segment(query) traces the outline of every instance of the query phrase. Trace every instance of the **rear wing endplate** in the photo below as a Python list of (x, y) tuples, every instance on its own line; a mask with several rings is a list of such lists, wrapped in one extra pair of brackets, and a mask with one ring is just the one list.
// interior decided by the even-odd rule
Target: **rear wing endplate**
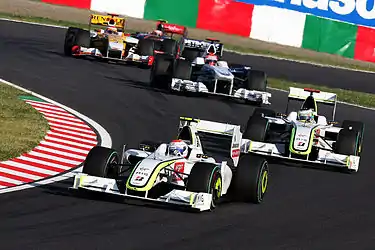
[(189, 126), (193, 125), (198, 132), (202, 132), (207, 133), (224, 135), (231, 136), (233, 136), (236, 127), (240, 127), (241, 126), (222, 123), (216, 122), (198, 119), (186, 117), (180, 117), (180, 123), (179, 128), (181, 128), (185, 126)]
[(230, 156), (232, 159), (235, 166), (237, 166), (239, 159), (241, 146), (242, 136), (239, 125), (235, 125), (229, 124), (210, 121), (186, 117), (180, 117), (180, 121), (179, 128), (180, 129), (185, 126), (194, 126), (197, 132), (221, 135), (231, 137), (232, 139), (231, 141)]
[(223, 54), (224, 47), (223, 43), (219, 43), (214, 41), (209, 42), (207, 41), (190, 39), (186, 39), (185, 38), (184, 43), (185, 48), (197, 49), (201, 51), (206, 51), (210, 45), (216, 46), (215, 47), (216, 51), (216, 55), (220, 56), (220, 58)]

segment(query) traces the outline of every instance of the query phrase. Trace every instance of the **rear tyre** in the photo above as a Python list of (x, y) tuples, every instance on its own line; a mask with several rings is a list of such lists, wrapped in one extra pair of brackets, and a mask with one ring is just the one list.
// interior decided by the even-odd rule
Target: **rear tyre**
[(90, 32), (82, 29), (71, 27), (70, 26), (66, 33), (65, 37), (64, 46), (64, 53), (67, 57), (72, 55), (72, 48), (75, 46), (87, 47), (86, 48), (90, 47)]
[(167, 39), (162, 41), (162, 51), (166, 54), (174, 57), (175, 58), (177, 54), (178, 50), (178, 42), (175, 40), (169, 39)]
[(265, 118), (259, 115), (256, 116), (251, 116), (248, 121), (247, 124), (246, 128), (243, 134), (243, 138), (255, 141), (264, 142), (266, 139), (268, 128), (268, 120)]
[(265, 72), (256, 70), (250, 70), (248, 73), (247, 77), (247, 81), (246, 88), (249, 90), (254, 90), (259, 91), (266, 92), (267, 88), (267, 77)]
[(213, 164), (206, 163), (202, 163), (198, 162), (199, 163), (195, 163), (192, 169), (188, 178), (187, 187), (187, 191), (208, 193), (212, 194), (211, 209), (214, 209), (217, 205), (222, 193), (222, 179), (219, 167)]
[(255, 108), (254, 112), (253, 112), (252, 116), (261, 116), (276, 117), (276, 112), (273, 110), (265, 108)]
[(150, 83), (151, 87), (155, 88), (160, 89), (170, 90), (170, 86), (172, 81), (172, 77), (174, 65), (174, 60), (171, 60), (170, 57), (158, 56), (157, 56), (151, 69), (150, 78)]
[(114, 178), (118, 177), (120, 173), (120, 168), (115, 164), (119, 164), (119, 157), (116, 151), (113, 149), (98, 146), (94, 146), (90, 151), (85, 160), (82, 172), (89, 175), (106, 178)]
[(188, 49), (184, 49), (181, 56), (187, 60), (188, 61), (192, 62), (199, 56), (200, 52), (198, 50)]
[(176, 60), (175, 69), (174, 67), (173, 77), (176, 78), (184, 80), (190, 80), (192, 72), (192, 67), (191, 62), (190, 62), (186, 60)]
[(145, 39), (140, 39), (138, 43), (138, 54), (141, 56), (153, 56), (154, 54), (154, 42), (153, 40)]
[(241, 156), (236, 172), (234, 174), (232, 182), (233, 192), (235, 200), (243, 202), (249, 202), (253, 203), (258, 204), (262, 202), (267, 192), (268, 183), (269, 175), (269, 167), (267, 162), (264, 158), (252, 155), (246, 155)]

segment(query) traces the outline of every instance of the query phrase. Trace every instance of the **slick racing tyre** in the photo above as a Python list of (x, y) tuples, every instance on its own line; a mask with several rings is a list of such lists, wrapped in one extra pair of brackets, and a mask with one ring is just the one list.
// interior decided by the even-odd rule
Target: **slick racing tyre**
[(250, 90), (254, 90), (259, 91), (266, 92), (267, 88), (267, 77), (265, 72), (256, 70), (250, 70), (248, 73), (246, 87), (246, 89)]
[(178, 79), (185, 80), (191, 80), (192, 68), (191, 62), (190, 62), (186, 60), (176, 60), (175, 66), (174, 68), (173, 77)]
[(172, 77), (174, 65), (174, 60), (167, 56), (161, 55), (157, 55), (155, 59), (154, 63), (151, 69), (150, 78), (150, 83), (151, 87), (159, 89), (170, 90), (170, 88), (172, 81)]
[(155, 45), (153, 40), (147, 39), (140, 39), (138, 43), (138, 54), (141, 56), (153, 56), (154, 54), (154, 47)]
[(265, 118), (259, 115), (254, 115), (249, 118), (249, 119), (245, 130), (243, 134), (243, 138), (256, 141), (263, 142), (266, 140), (268, 129), (268, 120)]
[(276, 112), (274, 110), (266, 108), (255, 108), (254, 112), (253, 112), (252, 116), (261, 116), (276, 117)]
[(206, 163), (202, 163), (198, 162), (199, 163), (195, 163), (192, 169), (188, 178), (187, 187), (187, 191), (208, 193), (212, 194), (211, 209), (214, 209), (217, 205), (222, 193), (222, 179), (219, 167), (213, 164)]
[(66, 33), (65, 37), (64, 48), (64, 53), (67, 57), (72, 55), (72, 48), (77, 45), (78, 46), (86, 47), (86, 48), (90, 47), (90, 33), (89, 31), (77, 28), (69, 27), (69, 28)]
[(262, 202), (266, 194), (267, 190), (269, 175), (269, 169), (267, 161), (261, 157), (248, 154), (241, 156), (236, 172), (234, 174), (232, 181), (232, 189), (235, 200), (243, 202), (248, 202), (258, 204)]
[(360, 156), (362, 146), (364, 129), (364, 125), (362, 122), (345, 120), (342, 125), (342, 128), (339, 133), (335, 145), (335, 153), (346, 155), (349, 155)]
[(178, 50), (178, 42), (175, 40), (170, 39), (166, 39), (162, 41), (162, 46), (161, 50), (166, 54), (171, 56), (175, 58), (177, 54)]
[(99, 177), (110, 178), (114, 178), (118, 177), (120, 173), (120, 168), (115, 164), (119, 164), (119, 157), (116, 151), (113, 149), (98, 146), (94, 146), (90, 151), (85, 160), (82, 172), (86, 174)]
[(191, 49), (187, 48), (186, 47), (183, 51), (181, 56), (186, 60), (192, 62), (198, 57), (199, 57), (200, 53), (200, 51), (198, 50)]

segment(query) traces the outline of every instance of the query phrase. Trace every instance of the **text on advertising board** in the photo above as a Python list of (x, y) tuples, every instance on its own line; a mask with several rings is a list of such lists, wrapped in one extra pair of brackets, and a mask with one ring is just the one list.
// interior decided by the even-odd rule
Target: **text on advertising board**
[(241, 2), (251, 4), (272, 6), (285, 9), (294, 10), (299, 12), (311, 14), (313, 15), (332, 19), (342, 21), (359, 25), (375, 27), (375, 0), (236, 0), (236, 2)]

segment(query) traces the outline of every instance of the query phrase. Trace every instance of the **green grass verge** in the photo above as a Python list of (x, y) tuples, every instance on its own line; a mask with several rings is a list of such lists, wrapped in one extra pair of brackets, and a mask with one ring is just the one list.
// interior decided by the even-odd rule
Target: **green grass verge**
[(0, 157), (0, 161), (6, 160), (20, 155), (32, 149), (39, 144), (39, 143), (44, 137), (49, 127), (48, 123), (39, 112), (19, 98), (20, 95), (25, 95), (25, 93), (0, 82)]
[(268, 86), (273, 88), (285, 90), (289, 91), (289, 87), (293, 87), (304, 88), (308, 87), (318, 89), (322, 91), (334, 93), (338, 94), (338, 101), (340, 101), (367, 107), (375, 107), (375, 94), (365, 93), (354, 91), (325, 87), (327, 86), (319, 86), (311, 84), (305, 84), (290, 82), (283, 80), (271, 78), (268, 81)]
[[(310, 87), (319, 89), (323, 91), (332, 92), (338, 94), (338, 99), (341, 101), (364, 106), (369, 107), (375, 107), (375, 95), (373, 94), (364, 93), (353, 91), (324, 87), (308, 84), (294, 83), (278, 79), (269, 79), (269, 86), (274, 88), (286, 90), (291, 86), (298, 87)], [(40, 23), (56, 25), (65, 26), (73, 26), (87, 29), (89, 24), (74, 23), (76, 22), (61, 21), (40, 17), (27, 17), (15, 15), (4, 13), (0, 13), (0, 17), (20, 20)], [(286, 58), (304, 60), (309, 60), (309, 59), (291, 55), (286, 55), (281, 52), (279, 54), (277, 53), (266, 51), (261, 51), (248, 48), (241, 47), (237, 47), (226, 44), (226, 48), (237, 51), (241, 52), (245, 52), (259, 54), (267, 54)], [(357, 65), (341, 64), (331, 61), (315, 61), (315, 62), (332, 65), (344, 66), (354, 68), (372, 71), (375, 71), (375, 65), (374, 68), (361, 67)]]
[[(253, 48), (236, 46), (226, 43), (225, 48), (233, 51), (263, 55), (274, 56), (288, 59), (312, 62), (325, 65), (331, 65), (338, 66), (360, 70), (372, 71), (375, 72), (375, 64), (369, 63), (365, 65), (359, 65), (354, 62), (353, 63), (347, 62), (342, 62), (338, 59), (332, 58), (328, 58), (324, 56), (320, 57), (318, 56), (313, 58), (308, 56), (292, 54), (291, 52), (285, 52), (288, 50), (273, 51), (254, 49)], [(0, 13), (0, 18), (7, 18), (25, 21), (47, 24), (63, 26), (72, 26), (86, 29), (88, 28), (88, 24), (58, 20), (49, 19), (49, 18), (29, 16), (23, 16), (7, 13)], [(205, 37), (191, 37), (198, 39), (205, 39)], [(133, 30), (128, 30), (128, 32), (136, 32)]]

